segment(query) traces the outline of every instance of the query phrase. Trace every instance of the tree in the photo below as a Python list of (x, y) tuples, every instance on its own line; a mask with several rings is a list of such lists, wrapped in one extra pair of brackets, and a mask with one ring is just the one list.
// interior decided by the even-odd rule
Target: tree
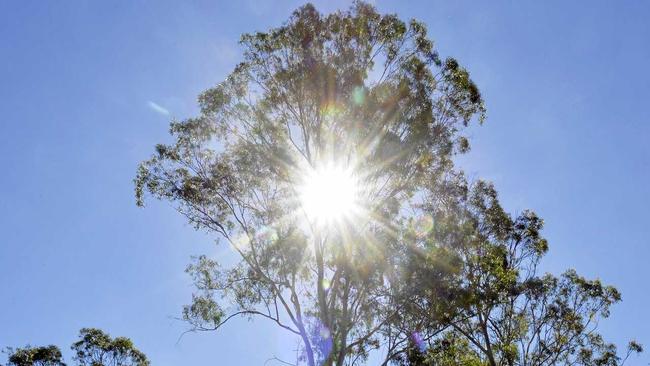
[(53, 345), (48, 346), (38, 347), (32, 347), (28, 346), (24, 348), (15, 349), (8, 349), (7, 352), (9, 354), (7, 366), (63, 366), (67, 365), (63, 361), (61, 352), (59, 348)]
[[(483, 116), (482, 98), (467, 72), (453, 59), (441, 60), (427, 37), (425, 26), (417, 21), (403, 22), (393, 15), (380, 16), (371, 5), (358, 1), (349, 11), (323, 16), (310, 4), (298, 9), (284, 26), (265, 32), (241, 36), (245, 59), (224, 82), (200, 95), (201, 116), (171, 123), (171, 134), (177, 139), (172, 145), (158, 145), (156, 155), (141, 165), (135, 185), (139, 205), (146, 191), (158, 198), (175, 202), (179, 211), (198, 228), (216, 233), (236, 251), (242, 260), (232, 268), (221, 268), (215, 260), (200, 256), (189, 268), (200, 291), (183, 313), (195, 330), (217, 329), (235, 315), (264, 317), (301, 338), (306, 363), (338, 364), (365, 359), (370, 349), (379, 348), (380, 332), (400, 308), (391, 303), (391, 288), (400, 244), (393, 234), (405, 219), (403, 212), (422, 185), (440, 178), (450, 167), (453, 153), (467, 150), (467, 141), (457, 133), (475, 115)], [(332, 165), (353, 171), (364, 191), (357, 205), (362, 214), (323, 228), (316, 218), (305, 218), (299, 199), (299, 187), (306, 176)], [(217, 297), (225, 297), (227, 303), (217, 303)]]
[[(79, 334), (80, 340), (74, 343), (71, 348), (75, 353), (74, 359), (77, 366), (148, 366), (149, 362), (144, 354), (135, 347), (129, 338), (123, 337), (112, 338), (101, 330), (94, 328), (82, 328)], [(14, 349), (8, 349), (8, 366), (65, 366), (60, 349), (56, 346), (52, 345), (44, 347), (29, 347)]]
[[(242, 36), (243, 60), (225, 81), (199, 95), (200, 116), (170, 123), (173, 143), (157, 145), (155, 154), (140, 165), (135, 182), (137, 204), (143, 206), (145, 194), (171, 202), (196, 228), (216, 234), (217, 241), (229, 245), (240, 260), (234, 266), (222, 266), (216, 259), (201, 255), (187, 268), (198, 289), (182, 314), (193, 330), (217, 330), (235, 316), (264, 318), (300, 338), (302, 355), (298, 361), (310, 365), (350, 365), (363, 363), (374, 350), (384, 353), (384, 363), (430, 362), (498, 365), (508, 361), (537, 359), (529, 351), (524, 357), (514, 340), (535, 339), (541, 356), (547, 348), (534, 323), (516, 323), (526, 312), (513, 304), (526, 304), (544, 288), (545, 302), (570, 301), (566, 288), (585, 299), (583, 308), (569, 302), (577, 314), (605, 310), (617, 299), (612, 289), (601, 286), (602, 294), (589, 290), (596, 284), (569, 276), (560, 281), (536, 280), (534, 269), (547, 244), (539, 234), (542, 222), (530, 211), (513, 220), (499, 207), (495, 191), (486, 183), (469, 184), (451, 163), (454, 155), (468, 151), (470, 145), (461, 132), (473, 121), (483, 122), (485, 111), (481, 94), (465, 69), (453, 58), (441, 59), (421, 22), (404, 22), (394, 15), (381, 15), (369, 4), (356, 1), (350, 9), (323, 16), (310, 3), (298, 9), (282, 27)], [(598, 342), (588, 341), (589, 331), (570, 328), (582, 341), (568, 340), (575, 351), (579, 342), (599, 354)], [(495, 340), (491, 324), (497, 316), (506, 338)], [(569, 360), (566, 346), (550, 350), (559, 362)], [(546, 305), (537, 305), (535, 318), (547, 319)], [(550, 330), (564, 331), (560, 321), (546, 323)]]
[[(442, 312), (434, 305), (440, 298), (428, 297), (425, 290), (428, 286), (414, 274), (409, 278), (420, 288), (412, 288), (407, 296), (417, 305), (410, 310), (410, 314), (438, 326), (433, 329), (436, 334), (427, 345), (421, 345), (408, 365), (529, 365), (533, 366), (558, 365), (622, 365), (632, 353), (639, 353), (643, 349), (635, 342), (630, 342), (625, 356), (618, 355), (615, 345), (605, 342), (597, 330), (598, 321), (609, 316), (610, 306), (621, 300), (620, 293), (613, 287), (604, 285), (598, 280), (587, 280), (570, 269), (558, 277), (548, 274), (538, 275), (538, 263), (548, 249), (548, 243), (540, 234), (544, 222), (531, 211), (525, 211), (513, 219), (499, 204), (496, 191), (491, 184), (479, 181), (463, 190), (464, 182), (453, 186), (456, 197), (452, 207), (439, 205), (431, 200), (426, 210), (434, 213), (435, 221), (441, 224), (424, 239), (429, 250), (436, 250), (442, 246), (453, 246), (464, 262), (453, 293)], [(450, 238), (450, 233), (461, 233)]]
[(144, 354), (137, 349), (129, 338), (121, 337), (112, 338), (107, 334), (101, 330), (94, 328), (82, 328), (79, 335), (80, 339), (72, 345), (72, 349), (75, 353), (75, 359), (79, 366), (148, 366), (149, 362)]

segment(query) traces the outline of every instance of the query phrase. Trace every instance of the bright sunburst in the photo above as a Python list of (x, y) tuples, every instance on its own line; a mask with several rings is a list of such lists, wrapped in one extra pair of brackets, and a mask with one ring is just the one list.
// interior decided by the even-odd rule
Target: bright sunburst
[(301, 205), (310, 221), (319, 225), (336, 223), (352, 217), (359, 208), (360, 194), (359, 181), (351, 169), (329, 164), (322, 167), (310, 170), (304, 177), (304, 181), (299, 191)]

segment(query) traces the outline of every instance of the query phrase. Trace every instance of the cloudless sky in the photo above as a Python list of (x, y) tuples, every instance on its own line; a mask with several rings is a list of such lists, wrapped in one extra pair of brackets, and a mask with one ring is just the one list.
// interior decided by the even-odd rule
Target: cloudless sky
[[(0, 346), (58, 344), (70, 357), (69, 347), (81, 327), (99, 327), (114, 335), (128, 336), (158, 365), (261, 365), (275, 355), (290, 359), (296, 343), (264, 320), (233, 322), (217, 333), (188, 334), (178, 340), (186, 325), (174, 319), (191, 297), (192, 286), (184, 270), (191, 256), (204, 253), (223, 258), (230, 256), (228, 248), (214, 246), (213, 237), (193, 230), (169, 204), (149, 200), (145, 210), (135, 207), (132, 181), (138, 163), (152, 154), (155, 143), (169, 141), (168, 121), (195, 115), (197, 94), (223, 79), (239, 60), (238, 35), (280, 25), (299, 4), (294, 1), (62, 1), (2, 0), (0, 10)], [(487, 102), (488, 118), (484, 126), (469, 129), (474, 149), (458, 161), (472, 177), (493, 180), (508, 211), (535, 210), (545, 219), (550, 248), (543, 269), (557, 273), (570, 267), (589, 277), (597, 277), (623, 291), (623, 302), (613, 308), (612, 318), (601, 325), (606, 337), (621, 344), (633, 337), (650, 347), (649, 289), (650, 261), (648, 210), (650, 202), (650, 113), (650, 4), (642, 1), (375, 1), (379, 10), (425, 21), (442, 56), (454, 56), (471, 71)], [(349, 6), (344, 0), (316, 5), (325, 12)], [(634, 360), (646, 365), (650, 355)]]

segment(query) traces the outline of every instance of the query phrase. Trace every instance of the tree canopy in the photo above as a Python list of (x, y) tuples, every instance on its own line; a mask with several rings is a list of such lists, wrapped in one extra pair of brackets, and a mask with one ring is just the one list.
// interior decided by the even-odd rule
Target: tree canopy
[[(75, 365), (82, 366), (146, 366), (150, 364), (145, 354), (138, 350), (129, 338), (123, 337), (113, 338), (102, 330), (94, 328), (82, 328), (79, 334), (79, 340), (72, 345), (74, 356)], [(34, 347), (29, 346), (16, 349), (8, 349), (8, 361), (7, 366), (66, 366), (60, 349), (54, 345)]]
[[(216, 234), (217, 241), (230, 246), (240, 261), (224, 267), (215, 257), (199, 256), (186, 268), (196, 284), (196, 293), (182, 314), (193, 330), (217, 330), (235, 316), (265, 318), (300, 339), (302, 352), (296, 363), (312, 365), (356, 365), (366, 363), (372, 353), (381, 364), (440, 365), (616, 365), (625, 360), (595, 330), (598, 318), (609, 316), (609, 306), (621, 299), (617, 290), (569, 271), (559, 277), (538, 273), (538, 263), (549, 247), (540, 232), (544, 222), (531, 211), (512, 216), (500, 206), (495, 188), (485, 181), (470, 182), (453, 163), (454, 156), (469, 151), (469, 141), (462, 133), (470, 123), (482, 123), (486, 114), (480, 90), (457, 60), (440, 57), (423, 23), (380, 14), (368, 3), (355, 2), (350, 9), (323, 15), (310, 4), (298, 8), (281, 27), (242, 36), (243, 60), (225, 81), (199, 95), (200, 116), (170, 123), (173, 143), (156, 145), (155, 154), (140, 166), (135, 181), (137, 204), (144, 205), (145, 194), (171, 202), (196, 228)], [(341, 190), (327, 202), (305, 196), (314, 180), (319, 181), (316, 196), (336, 187)], [(354, 186), (350, 194), (343, 192), (346, 186)], [(630, 350), (639, 351), (641, 347), (633, 343)], [(322, 205), (312, 210), (312, 200)]]
[(8, 359), (8, 366), (65, 366), (60, 349), (52, 344), (48, 346), (34, 347), (28, 347), (16, 349), (8, 349), (9, 356)]

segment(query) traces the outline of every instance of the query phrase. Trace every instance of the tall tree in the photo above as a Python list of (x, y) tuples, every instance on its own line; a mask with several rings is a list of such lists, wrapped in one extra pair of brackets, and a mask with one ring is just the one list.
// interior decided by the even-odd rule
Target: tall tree
[[(483, 106), (480, 94), (465, 70), (453, 59), (441, 60), (427, 37), (424, 24), (413, 20), (407, 23), (392, 15), (381, 16), (369, 5), (358, 1), (347, 11), (323, 16), (309, 3), (293, 13), (287, 24), (269, 31), (243, 35), (244, 60), (224, 82), (200, 95), (201, 116), (171, 123), (171, 132), (177, 141), (170, 145), (157, 145), (157, 154), (141, 165), (135, 184), (139, 205), (146, 190), (157, 198), (174, 201), (179, 211), (198, 227), (217, 234), (233, 248), (242, 261), (230, 268), (222, 268), (215, 260), (202, 256), (187, 269), (195, 279), (199, 291), (183, 314), (196, 330), (218, 329), (235, 315), (256, 316), (268, 319), (301, 338), (306, 364), (342, 364), (365, 359), (370, 349), (379, 348), (381, 330), (400, 309), (391, 299), (391, 287), (401, 245), (395, 234), (406, 218), (406, 211), (423, 183), (438, 179), (450, 166), (453, 153), (467, 150), (467, 141), (457, 133), (476, 115), (482, 118)], [(343, 180), (355, 179), (354, 209), (344, 211), (345, 202), (330, 208), (326, 202), (311, 208), (301, 189), (312, 176), (337, 186)], [(352, 175), (331, 179), (326, 173)]]
[[(171, 145), (157, 145), (155, 156), (141, 165), (135, 184), (139, 205), (146, 190), (157, 198), (171, 200), (195, 227), (216, 233), (234, 249), (242, 261), (230, 268), (222, 268), (215, 260), (202, 256), (187, 269), (195, 279), (199, 291), (183, 314), (196, 330), (218, 329), (235, 315), (264, 317), (301, 338), (306, 364), (341, 364), (365, 359), (370, 349), (379, 348), (381, 330), (400, 309), (391, 299), (391, 287), (401, 245), (395, 234), (406, 218), (406, 211), (423, 183), (436, 180), (450, 167), (453, 153), (467, 150), (467, 141), (457, 133), (475, 115), (483, 116), (482, 98), (466, 72), (454, 59), (441, 60), (427, 37), (425, 26), (415, 20), (405, 23), (393, 15), (380, 15), (369, 5), (358, 1), (350, 10), (323, 16), (311, 4), (300, 7), (282, 27), (241, 37), (245, 59), (224, 82), (200, 95), (201, 116), (171, 124), (171, 133), (177, 140)], [(327, 169), (351, 173), (359, 188), (354, 196), (354, 209), (337, 217), (318, 216), (343, 207), (317, 207), (311, 212), (300, 189), (311, 176), (328, 180), (320, 174)]]
[[(155, 155), (140, 165), (135, 182), (137, 203), (143, 206), (145, 194), (171, 202), (196, 228), (216, 234), (217, 240), (230, 246), (240, 261), (225, 267), (214, 258), (199, 256), (188, 268), (198, 289), (182, 314), (194, 330), (217, 330), (235, 316), (265, 318), (300, 339), (303, 352), (299, 362), (311, 365), (362, 365), (374, 349), (384, 353), (383, 363), (425, 362), (435, 356), (449, 364), (456, 362), (497, 365), (517, 357), (527, 365), (551, 345), (544, 338), (548, 331), (565, 332), (561, 321), (549, 322), (545, 303), (571, 302), (575, 296), (585, 298), (576, 311), (605, 311), (618, 298), (613, 289), (569, 275), (557, 281), (535, 277), (537, 260), (546, 250), (546, 242), (538, 235), (542, 223), (532, 212), (513, 219), (501, 210), (492, 187), (484, 183), (470, 184), (453, 168), (452, 157), (470, 149), (462, 130), (472, 121), (483, 122), (485, 112), (481, 95), (465, 69), (453, 58), (440, 59), (422, 23), (412, 20), (405, 22), (394, 15), (381, 15), (369, 4), (356, 1), (350, 9), (323, 16), (310, 3), (296, 10), (285, 24), (269, 31), (242, 35), (243, 59), (227, 79), (199, 96), (200, 116), (170, 123), (173, 143), (157, 145)], [(576, 320), (569, 328), (582, 341), (555, 337), (567, 345), (550, 350), (558, 361), (568, 361), (580, 343), (601, 354), (589, 332), (575, 329), (583, 321)], [(526, 356), (514, 349), (516, 341), (534, 339), (539, 349), (528, 349)], [(535, 314), (528, 323), (515, 323), (533, 307)], [(539, 319), (544, 319), (547, 328), (537, 331)], [(490, 324), (497, 320), (500, 327), (497, 333)], [(600, 286), (601, 294), (589, 289)]]

